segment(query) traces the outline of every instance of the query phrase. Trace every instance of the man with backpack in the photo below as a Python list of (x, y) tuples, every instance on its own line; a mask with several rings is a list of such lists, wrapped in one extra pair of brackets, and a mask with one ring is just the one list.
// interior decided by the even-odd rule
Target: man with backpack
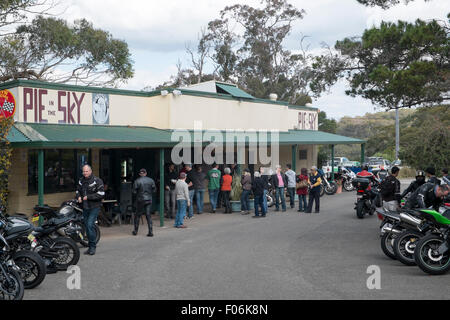
[(383, 209), (391, 211), (397, 211), (399, 208), (399, 201), (401, 200), (400, 187), (400, 182), (397, 178), (400, 170), (396, 165), (391, 170), (391, 174), (381, 182), (380, 187), (380, 192), (382, 197), (383, 203)]

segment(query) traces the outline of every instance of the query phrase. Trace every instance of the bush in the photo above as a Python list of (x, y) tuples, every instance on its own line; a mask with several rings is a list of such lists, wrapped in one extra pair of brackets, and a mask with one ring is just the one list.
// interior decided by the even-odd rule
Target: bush
[(231, 201), (240, 201), (241, 196), (243, 188), (242, 190), (241, 178), (240, 175), (236, 174), (233, 177), (230, 196)]
[(416, 170), (410, 167), (405, 167), (407, 166), (400, 168), (399, 174), (397, 178), (415, 178), (416, 174)]

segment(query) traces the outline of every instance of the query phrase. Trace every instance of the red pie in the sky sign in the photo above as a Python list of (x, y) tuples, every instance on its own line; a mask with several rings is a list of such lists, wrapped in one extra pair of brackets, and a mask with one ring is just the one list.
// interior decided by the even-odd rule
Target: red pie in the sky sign
[(16, 107), (16, 102), (14, 97), (12, 93), (8, 90), (0, 90), (0, 119), (5, 118), (9, 118), (13, 116), (14, 116), (15, 111)]

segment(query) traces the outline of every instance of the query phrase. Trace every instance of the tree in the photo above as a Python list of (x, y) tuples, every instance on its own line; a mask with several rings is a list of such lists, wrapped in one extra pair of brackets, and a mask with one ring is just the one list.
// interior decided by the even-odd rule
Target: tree
[(439, 104), (449, 99), (450, 83), (450, 62), (448, 58), (450, 50), (447, 26), (434, 20), (427, 22), (418, 20), (414, 23), (400, 21), (396, 23), (382, 22), (380, 26), (365, 30), (361, 38), (347, 38), (336, 43), (335, 48), (338, 53), (331, 53), (318, 57), (314, 65), (316, 77), (311, 86), (313, 90), (321, 91), (333, 84), (341, 77), (346, 77), (351, 87), (345, 92), (351, 96), (361, 96), (388, 110), (398, 108), (418, 106), (431, 106)]
[[(326, 112), (322, 111), (320, 111), (318, 115), (318, 120), (319, 130), (321, 131), (336, 134), (337, 124), (336, 120), (327, 118)], [(320, 165), (326, 161), (330, 158), (331, 150), (330, 146), (328, 145), (320, 145), (318, 151), (318, 162), (316, 162)]]
[[(84, 19), (78, 20), (71, 25), (64, 20), (53, 17), (38, 15), (30, 22), (25, 23), (26, 15), (33, 12), (33, 8), (44, 6), (48, 1), (26, 0), (8, 0), (0, 5), (0, 58), (0, 82), (21, 78), (63, 83), (68, 82), (87, 85), (113, 86), (132, 77), (133, 73), (132, 62), (126, 42), (113, 38), (111, 34), (106, 31), (94, 28), (92, 24)], [(18, 24), (23, 22), (13, 31), (3, 32)]]
[[(389, 8), (398, 4), (402, 1), (398, 0), (356, 0), (360, 3), (366, 6), (378, 6), (384, 9), (389, 9)], [(413, 0), (403, 0), (404, 3), (407, 4), (410, 2), (415, 1)], [(431, 1), (429, 0), (424, 0), (427, 1)]]
[[(294, 54), (284, 47), (284, 41), (291, 32), (294, 23), (303, 18), (305, 11), (296, 8), (285, 0), (263, 0), (261, 8), (238, 4), (225, 7), (220, 13), (220, 17), (209, 22), (206, 31), (198, 44), (208, 44), (211, 51), (207, 56), (214, 67), (213, 78), (218, 80), (235, 82), (245, 91), (258, 98), (268, 98), (271, 93), (276, 93), (279, 99), (294, 104), (304, 104), (311, 100), (312, 95), (319, 96), (318, 91), (312, 92), (308, 85), (315, 75), (311, 65), (312, 57), (303, 47), (305, 36), (300, 39), (299, 52)], [(193, 73), (198, 74), (196, 63), (192, 64)]]
[(435, 167), (438, 173), (443, 167), (448, 167), (450, 156), (450, 105), (436, 106), (438, 107), (418, 109), (411, 118), (411, 124), (402, 130), (402, 142), (400, 152), (400, 157), (413, 168), (420, 169), (424, 169), (430, 166)]

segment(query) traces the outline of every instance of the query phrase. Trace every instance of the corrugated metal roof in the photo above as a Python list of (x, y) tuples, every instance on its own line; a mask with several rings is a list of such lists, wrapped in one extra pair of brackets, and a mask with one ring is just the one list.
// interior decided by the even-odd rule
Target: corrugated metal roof
[(11, 143), (29, 142), (30, 140), (21, 132), (15, 127), (13, 126), (9, 132), (7, 138), (7, 140)]
[[(167, 147), (172, 147), (180, 142), (172, 140), (172, 133), (180, 130), (166, 130), (149, 127), (115, 126), (81, 125), (16, 123), (12, 129), (8, 137), (13, 147), (41, 148), (85, 148), (89, 147), (108, 148)], [(307, 130), (291, 130), (287, 132), (278, 132), (278, 145), (313, 144), (361, 144), (366, 142), (363, 140), (337, 135), (319, 131)], [(230, 136), (226, 131), (203, 131), (202, 138), (205, 133), (222, 135), (222, 141), (228, 143), (236, 141), (233, 133), (239, 134), (247, 132), (232, 131)], [(275, 139), (275, 135), (268, 132), (267, 140), (270, 145), (272, 135)], [(191, 141), (194, 142), (194, 131), (190, 129)], [(178, 135), (174, 135), (174, 139), (177, 139)], [(210, 141), (204, 141), (205, 145)]]

